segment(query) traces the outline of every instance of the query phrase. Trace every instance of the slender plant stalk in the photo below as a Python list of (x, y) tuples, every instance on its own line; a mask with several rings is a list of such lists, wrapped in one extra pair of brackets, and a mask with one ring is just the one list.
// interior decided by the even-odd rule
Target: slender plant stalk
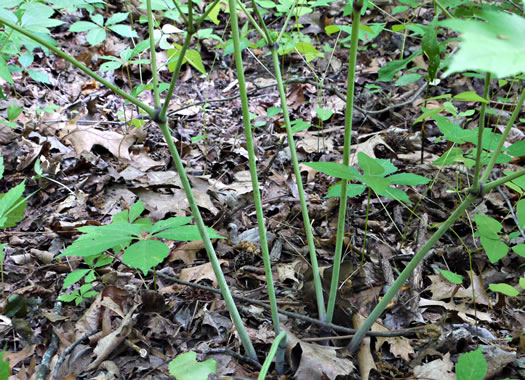
[(72, 64), (80, 70), (84, 72), (91, 77), (111, 90), (116, 94), (122, 97), (146, 112), (150, 117), (154, 117), (154, 109), (119, 88), (88, 68), (83, 64), (61, 50), (52, 45), (38, 36), (18, 25), (14, 24), (0, 15), (0, 24), (4, 24), (49, 49), (59, 56)]
[(263, 380), (265, 379), (270, 366), (272, 361), (274, 357), (275, 356), (280, 344), (283, 340), (286, 341), (286, 333), (285, 331), (281, 331), (276, 337), (263, 364), (258, 377), (258, 380)]
[[(294, 173), (298, 190), (299, 198), (303, 219), (303, 223), (308, 244), (313, 275), (319, 319), (324, 322), (326, 315), (322, 286), (313, 237), (303, 185), (292, 131), (287, 103), (286, 92), (282, 78), (278, 53), (278, 45), (272, 39), (271, 34), (259, 12), (255, 3), (254, 9), (264, 30), (264, 37), (270, 49), (272, 57), (276, 79), (284, 117), (288, 143), (290, 150)], [(282, 28), (287, 28), (285, 24)]]
[[(233, 298), (229, 289), (201, 215), (194, 197), (184, 166), (173, 141), (168, 124), (167, 125), (165, 111), (172, 96), (168, 96), (165, 100), (164, 104), (158, 115), (154, 115), (155, 121), (159, 126), (161, 130), (175, 164), (196, 224), (218, 282), (220, 289), (240, 338), (247, 355), (252, 359), (258, 361), (257, 356), (243, 323)], [(148, 14), (148, 20), (150, 32), (150, 40), (152, 63), (156, 61), (155, 43), (152, 28), (153, 19), (151, 13), (151, 0), (147, 0)], [(188, 0), (188, 29), (185, 43), (186, 49), (189, 44), (191, 37), (196, 31), (193, 23), (192, 4), (192, 0)], [(155, 107), (157, 110), (160, 106), (160, 98), (158, 88), (158, 74), (156, 70), (153, 70), (153, 78), (155, 98)], [(176, 66), (180, 71), (185, 52), (185, 50), (180, 52)], [(173, 91), (178, 75), (178, 69), (173, 75), (169, 88)]]
[[(350, 160), (351, 144), (352, 122), (353, 115), (355, 71), (359, 30), (360, 20), (360, 15), (363, 4), (363, 0), (353, 1), (353, 14), (351, 44), (349, 55), (347, 87), (347, 93), (345, 123), (344, 150), (343, 155), (343, 164), (349, 166)], [(348, 180), (343, 178), (341, 188), (335, 252), (329, 299), (327, 309), (327, 316), (326, 321), (331, 323), (333, 315), (339, 282), (340, 267), (342, 255), (347, 203), (347, 196)]]
[[(389, 289), (382, 299), (376, 306), (354, 336), (349, 345), (349, 350), (353, 353), (359, 346), (366, 333), (379, 317), (407, 279), (408, 279), (412, 272), (425, 256), (432, 247), (477, 198), (486, 194), (497, 186), (525, 175), (525, 168), (523, 170), (513, 173), (497, 180), (493, 181), (486, 185), (481, 185), (477, 190), (472, 188), (465, 199), (416, 254)], [(525, 90), (523, 90), (512, 116), (509, 120), (496, 149), (493, 153), (493, 158), (487, 167), (481, 179), (480, 184), (482, 184), (490, 175), (495, 162), (495, 158), (500, 154), (503, 144), (523, 105), (525, 98)], [(477, 149), (483, 149), (479, 145)]]
[[(486, 102), (482, 102), (480, 110), (480, 118), (478, 132), (477, 150), (475, 163), (476, 162), (474, 171), (472, 188), (474, 192), (479, 192), (480, 182), (480, 176), (482, 163), (481, 159), (482, 151), (483, 135), (485, 124)], [(488, 97), (490, 87), (491, 75), (490, 73), (486, 73), (485, 78), (485, 82), (483, 96), (484, 99), (488, 99), (489, 95)]]
[(257, 167), (251, 122), (250, 117), (248, 100), (240, 41), (239, 27), (237, 13), (235, 12), (236, 0), (229, 0), (231, 26), (234, 51), (234, 56), (236, 67), (242, 110), (243, 122), (246, 141), (246, 147), (249, 154), (249, 167), (258, 226), (265, 272), (270, 302), (273, 326), (277, 337), (280, 333), (280, 329), (278, 311), (271, 267), (271, 263), (267, 239), (267, 233), (265, 223), (257, 172)]

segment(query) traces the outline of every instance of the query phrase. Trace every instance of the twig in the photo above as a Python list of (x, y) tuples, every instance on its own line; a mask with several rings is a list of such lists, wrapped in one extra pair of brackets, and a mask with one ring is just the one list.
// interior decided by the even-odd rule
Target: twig
[[(278, 312), (283, 315), (308, 322), (322, 327), (329, 328), (333, 330), (352, 335), (356, 333), (357, 329), (348, 328), (330, 323), (322, 322), (316, 319), (292, 312), (280, 309), (278, 309)], [(386, 337), (392, 337), (412, 335), (416, 332), (428, 326), (420, 326), (418, 327), (382, 332), (368, 331), (367, 336)], [(180, 284), (208, 291), (217, 294), (221, 294), (219, 289), (217, 289), (203, 285), (183, 281), (172, 276), (164, 274), (164, 273), (157, 271), (157, 276), (174, 282)], [(270, 305), (257, 300), (232, 293), (232, 297), (237, 300), (262, 307), (269, 310), (270, 309)]]
[(67, 347), (61, 355), (58, 360), (55, 366), (51, 380), (56, 380), (58, 375), (59, 370), (61, 366), (66, 359), (71, 353), (76, 346), (86, 339), (95, 334), (99, 332), (101, 330), (94, 330), (87, 333)]
[[(59, 343), (57, 335), (53, 332), (51, 335), (51, 341), (49, 346), (42, 358), (42, 360), (36, 374), (36, 380), (45, 380), (46, 377), (50, 370), (50, 366), (51, 360), (54, 356), (58, 349), (58, 343)], [(60, 314), (62, 307), (62, 303), (59, 301), (57, 301), (54, 306), (54, 313)]]

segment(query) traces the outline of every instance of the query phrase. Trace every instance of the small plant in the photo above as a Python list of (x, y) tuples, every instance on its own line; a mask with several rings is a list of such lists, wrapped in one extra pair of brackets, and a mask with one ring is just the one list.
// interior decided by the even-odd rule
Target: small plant
[(169, 374), (179, 380), (208, 380), (208, 375), (216, 372), (217, 362), (213, 359), (209, 359), (203, 362), (198, 362), (196, 359), (196, 352), (190, 351), (179, 355), (172, 360), (169, 364)]
[(459, 355), (458, 363), (456, 365), (456, 375), (458, 380), (483, 380), (487, 371), (487, 363), (482, 351), (481, 347), (473, 351)]
[[(111, 224), (101, 226), (84, 226), (76, 229), (84, 234), (63, 251), (57, 258), (68, 256), (82, 256), (90, 269), (81, 269), (71, 272), (66, 278), (63, 285), (64, 289), (75, 284), (84, 278), (85, 284), (79, 289), (70, 294), (60, 296), (60, 300), (79, 303), (85, 298), (91, 297), (99, 293), (92, 290), (91, 282), (96, 279), (96, 269), (109, 264), (114, 261), (114, 256), (123, 251), (121, 258), (122, 262), (132, 268), (139, 269), (146, 275), (148, 271), (162, 262), (169, 255), (169, 247), (158, 239), (165, 239), (181, 241), (192, 241), (201, 239), (196, 225), (189, 225), (193, 217), (175, 217), (160, 221), (154, 224), (150, 219), (138, 217), (144, 212), (144, 204), (139, 200), (128, 209), (113, 216)], [(211, 238), (222, 238), (214, 229), (206, 228)], [(113, 251), (114, 255), (105, 254), (106, 251)]]

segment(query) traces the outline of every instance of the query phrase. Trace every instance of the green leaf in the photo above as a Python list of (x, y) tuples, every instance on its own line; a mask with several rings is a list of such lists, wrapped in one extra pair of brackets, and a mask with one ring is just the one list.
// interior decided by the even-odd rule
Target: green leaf
[(91, 30), (95, 28), (100, 28), (95, 24), (91, 22), (85, 21), (79, 21), (72, 24), (69, 29), (70, 32), (83, 32)]
[(152, 268), (163, 262), (165, 258), (169, 255), (169, 247), (157, 240), (142, 240), (128, 247), (122, 256), (122, 261), (128, 266), (142, 270), (143, 274), (147, 275), (148, 271)]
[(132, 223), (142, 214), (145, 209), (143, 202), (140, 199), (130, 207), (129, 212), (129, 222)]
[(119, 223), (114, 222), (110, 224), (101, 226), (85, 226), (77, 228), (77, 230), (86, 234), (80, 237), (80, 239), (87, 238), (88, 236), (115, 235), (127, 236), (127, 237), (131, 238), (130, 234), (131, 235), (136, 237), (140, 237), (143, 230), (142, 226), (125, 222)]
[(307, 42), (298, 42), (295, 47), (300, 53), (304, 54), (305, 58), (308, 63), (312, 61), (316, 58), (320, 57), (320, 58), (324, 57), (324, 54), (320, 52), (311, 44)]
[(489, 103), (487, 100), (478, 95), (473, 91), (467, 91), (459, 94), (453, 97), (452, 100), (458, 101), (475, 102), (479, 102), (487, 104)]
[(507, 154), (508, 154), (514, 157), (520, 157), (525, 156), (525, 140), (521, 140), (511, 145), (507, 148)]
[(64, 280), (63, 289), (67, 289), (70, 286), (78, 282), (85, 276), (90, 272), (93, 270), (91, 269), (78, 269), (68, 274)]
[(422, 39), (422, 47), (425, 54), (429, 60), (428, 71), (430, 81), (434, 81), (440, 62), (440, 50), (438, 41), (437, 36), (437, 17), (435, 17), (430, 25), (426, 29), (425, 33)]
[[(347, 187), (347, 197), (351, 197), (349, 198), (355, 197), (361, 194), (366, 190), (366, 186), (361, 184), (348, 184)], [(330, 187), (325, 197), (323, 198), (340, 197), (341, 193), (341, 188), (342, 184), (338, 183)]]
[(8, 68), (8, 66), (5, 60), (1, 55), (0, 58), (0, 77), (7, 81), (8, 83), (13, 84), (14, 84), (14, 81), (12, 77), (11, 73)]
[(116, 13), (111, 16), (106, 22), (106, 26), (117, 24), (127, 19), (129, 13), (125, 12), (121, 13)]
[(0, 379), (8, 379), (8, 378), (11, 374), (9, 363), (7, 357), (4, 361), (4, 356), (6, 352), (6, 351), (5, 347), (0, 354)]
[(322, 172), (327, 175), (337, 178), (345, 179), (350, 180), (362, 177), (355, 168), (347, 166), (343, 164), (334, 162), (312, 162), (303, 164), (314, 169)]
[(403, 69), (417, 56), (421, 53), (421, 49), (404, 60), (392, 61), (388, 63), (378, 71), (378, 80), (380, 81), (389, 82), (393, 80), (395, 74), (399, 71)]
[(63, 253), (59, 254), (57, 258), (65, 256), (91, 256), (99, 254), (105, 251), (122, 244), (126, 245), (130, 243), (132, 239), (129, 235), (119, 235), (115, 236), (107, 235), (85, 235), (78, 239), (65, 249)]
[(516, 216), (518, 220), (519, 226), (521, 229), (525, 228), (525, 199), (521, 199), (517, 204), (516, 209)]
[(376, 193), (381, 194), (382, 194), (389, 188), (390, 184), (389, 180), (385, 178), (380, 176), (370, 175), (364, 175), (361, 179), (362, 182), (373, 189)]
[(7, 112), (8, 120), (11, 121), (15, 120), (22, 112), (23, 110), (23, 108), (15, 105), (11, 105), (10, 107), (9, 105)]
[(423, 108), (424, 113), (414, 120), (413, 125), (417, 124), (417, 123), (422, 121), (428, 118), (430, 118), (442, 111), (445, 108), (443, 107), (440, 107), (428, 110), (427, 110)]
[(520, 256), (525, 258), (525, 244), (520, 244), (513, 247), (512, 248), (514, 252)]
[(463, 281), (463, 276), (447, 270), (444, 270), (440, 269), (440, 272), (443, 277), (450, 282), (457, 285), (461, 285)]
[(5, 170), (4, 165), (4, 160), (2, 155), (0, 151), (0, 178), (1, 180), (3, 178), (4, 168)]
[(525, 51), (522, 38), (525, 34), (525, 19), (516, 14), (490, 11), (483, 11), (479, 16), (487, 21), (450, 19), (443, 21), (442, 24), (461, 33), (462, 42), (457, 53), (452, 56), (451, 64), (442, 76), (447, 76), (452, 73), (470, 70), (493, 73), (498, 79), (525, 72)]
[(159, 221), (160, 222), (155, 223), (151, 230), (151, 233), (154, 234), (162, 230), (166, 230), (167, 229), (184, 225), (189, 223), (192, 221), (193, 217), (173, 217), (168, 219)]
[(316, 111), (316, 113), (319, 119), (320, 119), (323, 121), (327, 121), (332, 116), (334, 112), (332, 110), (328, 109), (321, 108), (317, 108)]
[(425, 177), (413, 174), (407, 173), (401, 173), (399, 174), (395, 174), (388, 177), (389, 182), (393, 184), (413, 186), (423, 184), (428, 184), (431, 180)]
[(477, 350), (466, 353), (459, 356), (458, 361), (456, 365), (456, 372), (457, 380), (483, 380), (486, 374), (487, 370), (487, 364), (486, 360), (483, 356), (481, 346)]
[(525, 277), (521, 277), (519, 281), (520, 287), (523, 289), (525, 289)]
[(491, 284), (489, 285), (489, 289), (494, 292), (496, 292), (504, 294), (508, 296), (514, 297), (518, 295), (519, 295), (519, 291), (517, 290), (513, 287), (507, 284), (503, 283), (500, 283), (496, 284)]
[[(155, 234), (156, 237), (179, 241), (192, 241), (201, 240), (200, 234), (197, 226), (193, 225), (184, 225), (182, 226), (176, 227), (165, 230)], [(206, 228), (211, 239), (212, 238), (223, 238), (222, 236), (218, 235), (216, 231), (210, 228)]]
[(488, 237), (481, 236), (480, 241), (491, 263), (495, 263), (508, 254), (508, 246), (499, 240), (487, 238)]
[(128, 25), (125, 25), (120, 24), (116, 25), (112, 25), (107, 28), (123, 37), (130, 38), (134, 38), (138, 37), (137, 33)]
[(92, 46), (98, 45), (99, 43), (103, 42), (106, 38), (106, 31), (102, 28), (98, 27), (94, 29), (92, 29), (87, 33), (86, 38), (87, 42)]
[(381, 165), (373, 158), (362, 152), (358, 152), (358, 163), (360, 167), (365, 175), (374, 176), (385, 174), (385, 168)]
[(33, 80), (37, 82), (46, 84), (50, 84), (49, 78), (48, 78), (47, 74), (44, 73), (37, 70), (35, 70), (29, 69), (31, 70), (27, 70), (27, 71), (29, 75)]
[(395, 188), (391, 187), (387, 187), (382, 193), (377, 193), (380, 195), (396, 201), (404, 202), (405, 203), (410, 204), (412, 203), (405, 192), (400, 189)]
[(267, 117), (272, 117), (279, 114), (283, 112), (283, 111), (281, 107), (275, 107), (271, 106), (273, 107), (269, 107), (267, 111)]
[(404, 86), (411, 83), (417, 82), (422, 76), (421, 74), (413, 73), (403, 74), (394, 84), (396, 86)]
[(213, 359), (209, 359), (203, 362), (196, 362), (196, 352), (191, 351), (179, 355), (169, 363), (169, 371), (170, 375), (175, 377), (178, 380), (208, 380), (208, 375), (216, 372), (216, 361)]
[(480, 236), (483, 236), (492, 239), (499, 239), (499, 234), (503, 227), (502, 224), (493, 218), (483, 215), (477, 214), (473, 216), (477, 225)]
[(190, 64), (192, 66), (197, 69), (197, 70), (203, 74), (206, 74), (206, 71), (204, 67), (200, 53), (196, 50), (192, 49), (188, 49), (185, 54), (185, 58)]
[(26, 201), (22, 202), (22, 195), (25, 189), (25, 179), (23, 182), (11, 189), (5, 194), (0, 194), (0, 228), (12, 227), (19, 221), (21, 220), (20, 213), (23, 217), (23, 213), (25, 212), (25, 202)]
[(455, 147), (450, 149), (446, 152), (439, 158), (433, 162), (433, 165), (440, 166), (444, 166), (453, 165), (453, 164), (465, 162), (466, 159), (464, 157), (461, 148), (459, 148)]

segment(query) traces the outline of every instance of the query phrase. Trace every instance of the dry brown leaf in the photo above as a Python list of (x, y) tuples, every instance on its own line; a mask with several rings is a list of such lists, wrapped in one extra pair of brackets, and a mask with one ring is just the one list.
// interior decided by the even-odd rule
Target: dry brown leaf
[(446, 353), (442, 359), (437, 359), (414, 368), (414, 374), (416, 379), (427, 380), (456, 380), (456, 376), (453, 371), (454, 364), (450, 359), (450, 353)]
[[(205, 279), (211, 281), (213, 286), (216, 287), (218, 284), (215, 274), (212, 267), (211, 263), (207, 263), (193, 267), (183, 269), (180, 273), (180, 280), (188, 282), (198, 282)], [(219, 264), (227, 263), (227, 260), (219, 260)]]

